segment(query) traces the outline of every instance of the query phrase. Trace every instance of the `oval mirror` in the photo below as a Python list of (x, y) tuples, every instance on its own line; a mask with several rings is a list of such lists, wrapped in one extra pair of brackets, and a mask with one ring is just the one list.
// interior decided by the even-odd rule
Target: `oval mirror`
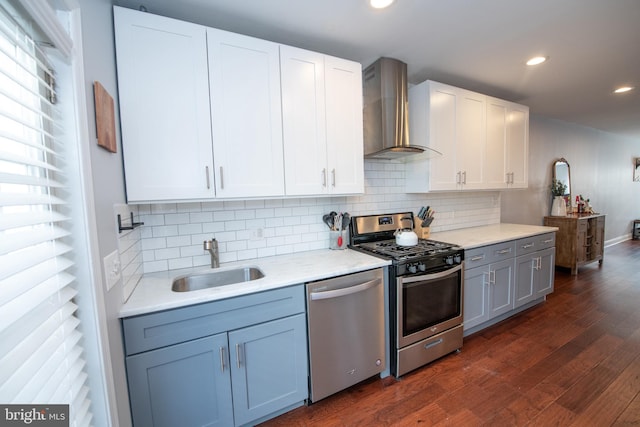
[(570, 167), (566, 159), (561, 158), (555, 162), (553, 166), (553, 178), (563, 183), (566, 187), (566, 191), (564, 195), (565, 199), (571, 201), (571, 194), (570, 171)]

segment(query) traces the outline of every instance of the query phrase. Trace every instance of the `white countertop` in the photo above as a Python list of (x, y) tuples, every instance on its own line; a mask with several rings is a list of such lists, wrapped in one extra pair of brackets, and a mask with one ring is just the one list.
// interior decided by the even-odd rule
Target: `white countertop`
[(121, 318), (211, 301), (298, 284), (390, 265), (390, 261), (352, 250), (333, 250), (325, 249), (237, 262), (225, 263), (221, 265), (220, 270), (249, 266), (259, 267), (266, 277), (252, 281), (189, 292), (172, 292), (171, 287), (173, 279), (182, 275), (212, 271), (209, 266), (144, 274), (128, 300), (121, 309), (119, 314)]
[(470, 249), (511, 240), (529, 237), (540, 234), (557, 231), (558, 227), (538, 226), (517, 224), (502, 223), (485, 226), (473, 227), (448, 231), (431, 233), (429, 239), (450, 243), (454, 243), (466, 249)]
[[(209, 266), (145, 274), (137, 285), (129, 299), (120, 310), (119, 317), (126, 317), (233, 297), (298, 284), (390, 265), (391, 261), (382, 259), (349, 249), (343, 250), (332, 250), (326, 249), (222, 264), (220, 270), (251, 266), (259, 267), (266, 277), (252, 281), (189, 292), (172, 292), (171, 287), (173, 279), (182, 275), (212, 271)], [(456, 244), (466, 249), (557, 231), (557, 227), (538, 226), (502, 223), (493, 225), (475, 227), (432, 233), (430, 239)]]

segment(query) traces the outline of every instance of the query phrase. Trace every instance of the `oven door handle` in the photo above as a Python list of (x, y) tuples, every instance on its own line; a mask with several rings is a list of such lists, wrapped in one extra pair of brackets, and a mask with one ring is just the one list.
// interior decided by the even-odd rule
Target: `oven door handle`
[(445, 270), (441, 272), (433, 273), (429, 273), (421, 275), (408, 278), (401, 277), (403, 283), (409, 283), (417, 281), (432, 280), (436, 280), (450, 275), (459, 271), (463, 269), (463, 263), (452, 268)]
[(315, 300), (328, 299), (340, 297), (356, 293), (361, 292), (374, 287), (381, 283), (381, 279), (376, 279), (360, 284), (348, 287), (333, 290), (318, 292), (310, 292), (310, 299)]

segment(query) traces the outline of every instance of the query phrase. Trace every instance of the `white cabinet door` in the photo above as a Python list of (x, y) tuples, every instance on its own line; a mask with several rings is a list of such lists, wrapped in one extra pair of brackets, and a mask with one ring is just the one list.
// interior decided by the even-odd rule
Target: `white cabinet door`
[(320, 195), (328, 192), (325, 91), (324, 55), (318, 53), (281, 45), (280, 50), (282, 93), (282, 102), (286, 195)]
[(345, 194), (364, 193), (363, 115), (362, 74), (362, 67), (359, 63), (325, 55), (326, 121), (327, 149), (328, 153), (328, 168), (330, 180), (330, 189), (332, 194)]
[(460, 179), (457, 168), (456, 125), (458, 118), (456, 113), (457, 103), (455, 88), (439, 83), (431, 81), (426, 81), (410, 88), (408, 92), (409, 102), (409, 109), (410, 143), (414, 145), (428, 147), (442, 154), (430, 159), (428, 153), (411, 156), (406, 159), (406, 192), (418, 192), (456, 190)]
[(468, 91), (433, 81), (426, 81), (409, 89), (410, 138), (411, 144), (430, 147), (442, 154), (430, 158), (426, 155), (418, 155), (407, 159), (406, 168), (407, 191), (411, 192), (484, 189), (484, 172), (486, 111), (484, 95)]
[(486, 142), (485, 165), (485, 182), (488, 189), (499, 189), (506, 188), (509, 178), (507, 168), (507, 148), (506, 144), (507, 132), (507, 121), (508, 113), (506, 104), (501, 100), (494, 98), (488, 98), (487, 103), (487, 125), (486, 132), (487, 138)]
[(515, 188), (526, 188), (528, 184), (528, 107), (495, 98), (488, 98), (487, 105), (487, 140), (486, 163), (486, 184), (488, 189)]
[(457, 171), (460, 175), (458, 188), (466, 190), (484, 189), (484, 164), (486, 137), (485, 131), (486, 127), (486, 96), (473, 92), (457, 89), (457, 120), (456, 131)]
[(364, 192), (361, 64), (287, 46), (281, 46), (282, 92), (286, 195), (354, 194)]
[(529, 111), (528, 107), (516, 104), (508, 103), (509, 107), (507, 117), (506, 140), (506, 148), (507, 172), (511, 174), (509, 187), (513, 188), (528, 188), (528, 145), (529, 123)]
[(122, 140), (127, 196), (129, 202), (211, 198), (215, 196), (211, 175), (213, 171), (206, 44), (206, 28), (198, 25), (114, 6), (114, 18)]
[(416, 145), (427, 145), (443, 154), (430, 160), (430, 170), (429, 185), (431, 190), (456, 190), (460, 179), (458, 174), (457, 159), (458, 152), (456, 136), (457, 114), (457, 97), (455, 88), (445, 85), (434, 83), (429, 86), (428, 98), (424, 101), (429, 103), (429, 116), (428, 142), (423, 142), (422, 137), (416, 141)]
[(274, 43), (241, 35), (208, 28), (207, 32), (212, 126), (216, 193), (218, 197), (255, 197), (284, 195), (284, 178), (280, 84), (279, 46)]

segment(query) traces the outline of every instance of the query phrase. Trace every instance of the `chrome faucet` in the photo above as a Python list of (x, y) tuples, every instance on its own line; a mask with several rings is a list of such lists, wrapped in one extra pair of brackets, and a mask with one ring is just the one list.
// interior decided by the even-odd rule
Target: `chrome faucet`
[(219, 255), (218, 244), (217, 240), (214, 238), (210, 240), (205, 240), (203, 243), (204, 250), (208, 251), (211, 256), (211, 268), (219, 268)]

